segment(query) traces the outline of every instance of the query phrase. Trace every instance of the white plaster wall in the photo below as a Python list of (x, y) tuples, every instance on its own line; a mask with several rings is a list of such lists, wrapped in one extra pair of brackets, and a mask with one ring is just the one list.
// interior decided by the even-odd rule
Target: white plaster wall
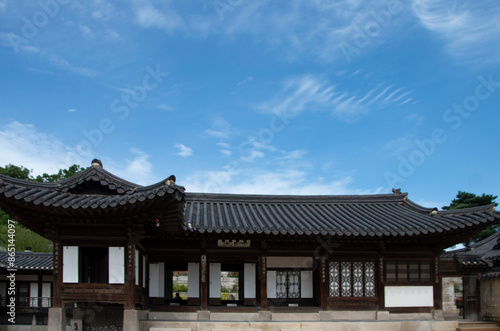
[(244, 266), (244, 298), (256, 298), (256, 267), (255, 263), (245, 263)]
[(221, 298), (221, 264), (219, 263), (210, 263), (209, 268), (209, 278), (210, 282), (209, 291), (209, 297), (212, 298)]
[(199, 263), (188, 263), (188, 297), (191, 298), (199, 298), (199, 288), (200, 276)]
[(125, 276), (125, 247), (109, 247), (109, 260), (108, 258), (109, 282), (111, 284), (124, 284)]
[(267, 256), (267, 268), (313, 268), (313, 257), (293, 257), (271, 256)]
[(164, 262), (158, 263), (149, 263), (149, 274), (150, 278), (149, 287), (149, 297), (164, 297), (164, 283), (165, 279), (164, 270)]
[(78, 246), (63, 246), (63, 283), (78, 283), (78, 279), (79, 279), (78, 275), (79, 271), (78, 264), (79, 266), (79, 250)]
[(385, 291), (385, 307), (433, 307), (434, 300), (433, 297), (433, 286), (385, 286), (384, 293)]
[(268, 270), (270, 271), (267, 271), (267, 298), (276, 298), (276, 271), (272, 270)]
[(301, 298), (313, 298), (313, 271), (301, 271)]

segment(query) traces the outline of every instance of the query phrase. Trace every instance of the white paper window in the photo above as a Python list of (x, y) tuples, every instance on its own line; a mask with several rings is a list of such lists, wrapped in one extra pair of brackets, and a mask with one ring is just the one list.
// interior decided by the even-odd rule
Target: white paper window
[(78, 246), (63, 246), (63, 283), (78, 283), (79, 277), (78, 278), (79, 268), (79, 251)]
[(124, 284), (125, 276), (125, 247), (109, 247), (109, 258), (108, 262), (109, 268), (109, 284)]

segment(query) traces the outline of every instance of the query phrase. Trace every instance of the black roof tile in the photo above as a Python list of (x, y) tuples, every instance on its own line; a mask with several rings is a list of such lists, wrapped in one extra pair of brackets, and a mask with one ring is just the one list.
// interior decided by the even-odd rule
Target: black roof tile
[(407, 194), (366, 195), (354, 196), (288, 196), (186, 193), (185, 216), (183, 227), (185, 231), (204, 233), (226, 233), (230, 232), (243, 234), (248, 233), (283, 235), (329, 235), (343, 237), (410, 237), (438, 235), (449, 231), (461, 231), (500, 220), (500, 213), (494, 211), (494, 205), (473, 208), (457, 211), (438, 211), (434, 208), (425, 208), (407, 199)]
[[(23, 252), (15, 252), (15, 269), (22, 270), (53, 270), (53, 262), (52, 253)], [(7, 269), (11, 268), (8, 258), (9, 258), (8, 252), (4, 251), (0, 251), (0, 268)]]

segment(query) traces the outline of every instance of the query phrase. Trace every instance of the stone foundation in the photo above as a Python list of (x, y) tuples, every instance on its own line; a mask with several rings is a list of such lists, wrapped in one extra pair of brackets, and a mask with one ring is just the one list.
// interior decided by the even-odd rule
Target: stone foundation
[[(391, 314), (386, 311), (322, 311), (315, 313), (275, 313), (268, 311), (263, 311), (256, 313), (213, 313), (204, 310), (203, 314), (193, 313), (150, 312), (147, 320), (140, 320), (140, 331), (227, 331), (231, 330), (262, 331), (290, 331), (294, 330), (325, 331), (333, 330), (344, 331), (455, 331), (458, 325), (457, 321), (445, 321), (432, 319), (441, 314), (425, 313), (403, 314)], [(202, 321), (199, 317), (203, 317)]]

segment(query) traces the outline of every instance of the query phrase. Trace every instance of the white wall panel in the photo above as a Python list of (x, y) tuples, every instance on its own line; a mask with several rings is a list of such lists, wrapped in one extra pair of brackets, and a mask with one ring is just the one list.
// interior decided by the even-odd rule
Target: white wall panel
[(164, 267), (164, 262), (158, 263), (149, 263), (149, 275), (150, 279), (149, 284), (149, 297), (164, 297), (164, 284), (165, 280)]
[(301, 298), (313, 298), (313, 271), (301, 271)]
[(188, 297), (191, 298), (199, 298), (199, 286), (200, 276), (199, 263), (188, 263)]
[(270, 271), (267, 271), (267, 298), (276, 298), (276, 271), (272, 270), (268, 270)]
[(108, 261), (109, 273), (109, 284), (124, 284), (125, 276), (125, 247), (109, 247), (109, 257)]
[(79, 278), (78, 273), (79, 275), (79, 250), (78, 246), (63, 246), (63, 283), (78, 283)]
[(434, 303), (433, 296), (433, 286), (385, 286), (384, 293), (385, 291), (385, 307), (433, 307)]
[(256, 267), (255, 263), (245, 263), (244, 266), (244, 298), (256, 298)]
[(267, 256), (267, 268), (313, 268), (313, 257), (294, 257), (272, 256)]
[(209, 274), (210, 285), (209, 288), (209, 297), (212, 298), (221, 298), (221, 264), (219, 263), (210, 263)]

